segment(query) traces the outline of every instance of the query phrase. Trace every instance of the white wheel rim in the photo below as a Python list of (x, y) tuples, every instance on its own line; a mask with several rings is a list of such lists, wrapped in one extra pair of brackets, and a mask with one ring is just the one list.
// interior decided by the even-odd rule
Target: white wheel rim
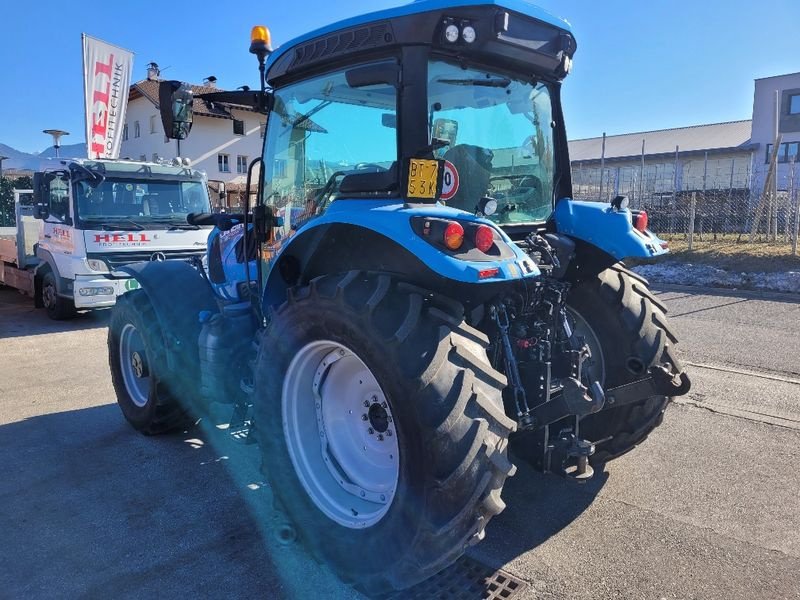
[(592, 356), (585, 360), (582, 367), (582, 371), (586, 373), (591, 380), (597, 381), (604, 387), (606, 377), (604, 356), (602, 350), (598, 337), (587, 321), (576, 311), (568, 306), (567, 311), (572, 318), (573, 335), (581, 337), (588, 346)]
[(399, 474), (399, 453), (395, 423), (389, 402), (372, 372), (356, 354), (341, 344), (325, 339), (306, 344), (293, 358), (285, 375), (282, 393), (283, 428), (288, 451), (299, 480), (315, 505), (327, 516), (339, 524), (349, 528), (362, 529), (374, 525), (388, 512), (396, 491)]
[(119, 343), (119, 355), (120, 367), (126, 389), (132, 401), (137, 407), (142, 408), (147, 404), (149, 397), (150, 380), (146, 354), (143, 341), (138, 331), (132, 324), (127, 323), (121, 331)]

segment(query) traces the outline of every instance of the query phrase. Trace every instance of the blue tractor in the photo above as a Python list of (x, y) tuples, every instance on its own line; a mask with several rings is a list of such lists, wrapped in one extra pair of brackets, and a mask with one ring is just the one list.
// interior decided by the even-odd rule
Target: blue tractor
[[(192, 214), (189, 226), (214, 226), (203, 263), (151, 262), (127, 267), (142, 287), (121, 297), (112, 313), (108, 338), (110, 364), (118, 401), (129, 423), (147, 435), (182, 427), (214, 401), (233, 404), (232, 428), (260, 446), (266, 475), (301, 539), (345, 580), (371, 595), (407, 588), (443, 569), (483, 536), (487, 523), (504, 508), (501, 489), (515, 469), (508, 452), (540, 469), (580, 480), (640, 443), (659, 424), (670, 397), (688, 392), (689, 380), (678, 361), (664, 306), (621, 261), (665, 254), (667, 246), (646, 228), (646, 215), (629, 210), (622, 196), (610, 204), (574, 201), (560, 89), (577, 46), (568, 24), (521, 0), (420, 0), (401, 7), (353, 18), (307, 34), (272, 52), (267, 28), (254, 27), (250, 50), (260, 62), (261, 91), (215, 92), (203, 98), (248, 107), (267, 116), (263, 155), (249, 166), (256, 201), (241, 214)], [(162, 117), (168, 137), (183, 139), (191, 128), (193, 98), (188, 86), (164, 80), (160, 92)]]

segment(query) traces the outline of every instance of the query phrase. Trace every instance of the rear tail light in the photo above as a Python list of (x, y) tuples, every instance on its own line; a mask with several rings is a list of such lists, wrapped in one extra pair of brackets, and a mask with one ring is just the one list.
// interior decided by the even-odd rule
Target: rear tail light
[(475, 232), (475, 238), (474, 240), (476, 248), (485, 253), (494, 245), (494, 233), (491, 227), (484, 225), (479, 225)]
[(640, 211), (633, 215), (633, 226), (642, 233), (647, 229), (648, 225), (648, 214), (644, 211)]
[(443, 239), (445, 246), (451, 250), (458, 250), (463, 245), (464, 237), (464, 229), (458, 222), (450, 222), (445, 229)]

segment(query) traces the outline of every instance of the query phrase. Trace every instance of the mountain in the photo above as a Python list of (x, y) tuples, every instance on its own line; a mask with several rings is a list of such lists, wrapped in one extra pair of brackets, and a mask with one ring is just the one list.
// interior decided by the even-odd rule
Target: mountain
[[(17, 150), (10, 146), (0, 143), (0, 156), (4, 156), (9, 157), (2, 164), (4, 169), (19, 169), (35, 171), (41, 169), (45, 164), (49, 164), (55, 157), (55, 150), (52, 146), (39, 153), (28, 153)], [(86, 153), (86, 148), (85, 143), (77, 143), (64, 145), (60, 147), (59, 152), (60, 158), (76, 158), (85, 157)]]

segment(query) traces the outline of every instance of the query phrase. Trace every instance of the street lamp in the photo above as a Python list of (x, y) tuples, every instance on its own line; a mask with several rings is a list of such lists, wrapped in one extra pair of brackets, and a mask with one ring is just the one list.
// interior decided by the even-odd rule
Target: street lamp
[(4, 156), (0, 155), (0, 178), (2, 178), (2, 162), (10, 157), (7, 156)]
[(55, 148), (56, 158), (60, 157), (59, 156), (59, 149), (61, 145), (60, 142), (60, 138), (65, 135), (69, 135), (69, 132), (61, 130), (55, 129), (48, 129), (43, 131), (43, 133), (51, 135), (53, 138), (53, 147)]

